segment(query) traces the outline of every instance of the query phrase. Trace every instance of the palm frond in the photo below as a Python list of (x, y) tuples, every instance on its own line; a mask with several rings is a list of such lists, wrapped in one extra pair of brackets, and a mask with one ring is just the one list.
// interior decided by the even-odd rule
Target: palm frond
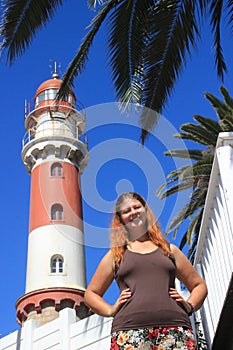
[(198, 212), (200, 213), (199, 218), (199, 219), (196, 224), (195, 229), (195, 231), (192, 243), (188, 252), (187, 256), (192, 264), (194, 261), (195, 256), (196, 252), (197, 242), (198, 244), (199, 233), (201, 225), (202, 219), (204, 208), (203, 208)]
[(174, 170), (170, 172), (167, 176), (167, 178), (172, 178), (174, 177), (183, 178), (183, 173), (186, 172), (187, 169), (193, 166), (191, 165), (188, 165), (184, 166), (180, 168)]
[(199, 18), (203, 18), (206, 14), (207, 9), (209, 4), (209, 0), (199, 0), (197, 1), (199, 5), (197, 9), (198, 10), (198, 14)]
[(1, 27), (0, 34), (3, 39), (1, 46), (1, 50), (7, 50), (6, 60), (11, 63), (18, 57), (23, 54), (30, 44), (37, 31), (49, 21), (53, 16), (58, 7), (62, 4), (62, 0), (4, 0), (2, 5), (4, 9)]
[(218, 135), (210, 132), (200, 125), (197, 125), (192, 123), (189, 123), (181, 125), (180, 129), (186, 133), (183, 133), (175, 134), (175, 137), (180, 138), (185, 138), (191, 140), (192, 140), (198, 143), (202, 143), (204, 145), (211, 145), (215, 146), (216, 145), (217, 137)]
[(190, 197), (190, 212), (194, 213), (197, 209), (205, 203), (206, 195), (208, 189), (206, 185), (205, 187), (198, 187), (195, 189)]
[(232, 24), (233, 20), (233, 4), (232, 0), (228, 0), (227, 3), (227, 5), (226, 5), (228, 9), (227, 15), (229, 16), (229, 24)]
[(179, 248), (182, 250), (187, 242), (187, 230), (184, 235), (183, 235), (179, 245)]
[(190, 159), (197, 160), (202, 159), (203, 155), (202, 151), (198, 150), (193, 150), (179, 149), (175, 149), (173, 150), (169, 150), (164, 153), (167, 156), (176, 157), (184, 159)]
[(219, 90), (220, 90), (221, 93), (224, 98), (225, 104), (229, 106), (232, 111), (233, 111), (233, 100), (229, 94), (227, 90), (224, 86), (221, 86)]
[(106, 4), (106, 3), (110, 1), (108, 0), (88, 0), (87, 2), (88, 6), (88, 8), (95, 9), (96, 9), (98, 5), (102, 6)]
[(217, 67), (217, 72), (219, 77), (223, 80), (224, 80), (224, 74), (227, 70), (222, 51), (221, 40), (221, 33), (220, 28), (222, 15), (223, 7), (223, 0), (213, 0), (210, 7), (211, 19), (212, 32), (214, 35), (215, 60), (215, 63)]
[[(186, 57), (190, 52), (190, 46), (195, 47), (197, 38), (199, 34), (195, 13), (195, 2), (190, 0), (180, 1), (174, 0), (157, 2), (154, 11), (150, 13), (151, 28), (151, 32), (146, 49), (145, 56), (145, 85), (142, 104), (150, 110), (154, 110), (158, 113), (160, 113), (172, 91), (174, 87), (175, 82), (180, 74), (186, 62)], [(154, 118), (147, 115), (148, 111), (147, 108), (142, 114), (140, 118), (140, 124), (143, 130), (141, 138), (143, 143), (149, 131), (153, 129), (157, 121), (158, 114), (154, 114)]]
[(233, 131), (233, 115), (226, 115), (224, 119), (222, 119), (221, 123), (222, 131), (229, 131), (227, 132)]
[(208, 161), (206, 158), (196, 162), (197, 163), (194, 163), (192, 167), (189, 167), (183, 174), (184, 179), (187, 176), (200, 176), (204, 177), (205, 176), (209, 176), (211, 172), (213, 160), (213, 155), (211, 155), (208, 157)]
[[(185, 205), (183, 209), (179, 211), (179, 212), (171, 222), (166, 232), (167, 234), (174, 230), (173, 234), (173, 238), (174, 237), (182, 223), (187, 219), (192, 217), (196, 212), (202, 210), (205, 199), (207, 189), (203, 189), (200, 193), (200, 200), (198, 197), (196, 200), (192, 200)], [(188, 230), (186, 233), (186, 237), (188, 240)]]
[(106, 6), (102, 8), (94, 18), (88, 27), (91, 27), (90, 31), (86, 35), (78, 51), (74, 58), (70, 64), (63, 77), (63, 81), (57, 97), (58, 99), (62, 99), (68, 96), (70, 86), (73, 87), (74, 83), (74, 78), (82, 72), (88, 59), (88, 53), (95, 36), (103, 23), (106, 17), (109, 13), (116, 5), (124, 0), (113, 0), (108, 2)]
[[(164, 188), (169, 186), (171, 184), (175, 182), (179, 179), (177, 175), (176, 177), (174, 177), (170, 180), (161, 185), (156, 191), (156, 195), (160, 196), (161, 195)], [(159, 198), (162, 199), (162, 197)]]
[[(190, 247), (188, 254), (189, 259), (193, 261), (195, 254), (201, 224), (208, 188), (214, 157), (214, 152), (218, 135), (220, 131), (233, 131), (233, 100), (225, 88), (222, 86), (220, 90), (225, 101), (222, 101), (213, 95), (208, 93), (205, 94), (206, 98), (210, 101), (215, 110), (220, 121), (216, 121), (196, 114), (193, 118), (200, 124), (196, 125), (191, 123), (185, 124), (181, 126), (182, 133), (174, 135), (176, 137), (183, 138), (207, 146), (202, 150), (193, 150), (194, 161), (191, 165), (183, 166), (182, 168), (173, 170), (167, 177), (168, 181), (159, 187), (159, 195), (166, 196), (178, 192), (180, 187), (182, 191), (188, 181), (193, 181), (193, 189), (188, 201), (175, 217), (170, 221), (166, 234), (172, 232), (175, 238), (181, 226), (187, 220), (189, 220), (188, 228), (181, 240), (180, 245), (181, 250), (187, 242)], [(171, 156), (183, 157), (187, 154), (187, 150), (170, 150), (164, 154)], [(173, 186), (169, 188), (170, 184)]]
[(203, 212), (204, 211), (200, 210), (193, 219), (189, 225), (186, 236), (186, 241), (189, 246), (191, 246), (193, 241), (193, 239), (195, 235), (196, 230), (200, 220), (201, 220)]
[[(204, 209), (202, 208), (197, 214), (199, 217), (196, 223), (195, 224), (195, 228), (192, 240), (190, 242), (190, 248), (188, 252), (187, 256), (190, 260), (192, 262), (195, 255), (196, 247), (199, 235), (199, 232), (202, 218), (203, 212)], [(186, 244), (187, 242), (188, 244), (187, 236), (188, 232), (186, 231), (182, 238), (180, 242), (179, 248), (182, 250)]]
[(190, 213), (190, 205), (191, 204), (187, 203), (182, 210), (180, 210), (178, 214), (173, 218), (166, 231), (166, 234), (169, 234), (175, 227), (175, 232), (173, 232), (173, 238), (175, 238), (177, 232), (181, 224), (189, 217)]
[(223, 131), (221, 129), (221, 128), (220, 124), (216, 121), (210, 118), (207, 118), (200, 115), (194, 115), (194, 120), (195, 120), (200, 123), (202, 127), (203, 127), (210, 132), (217, 136), (218, 136), (219, 132)]
[(160, 198), (163, 199), (171, 195), (193, 187), (193, 181), (184, 181), (178, 184), (173, 186), (161, 194), (160, 193)]
[(136, 1), (132, 0), (128, 0), (121, 3), (110, 16), (110, 25), (111, 23), (109, 34), (110, 64), (112, 68), (113, 79), (116, 91), (117, 98), (120, 100), (125, 109), (128, 107), (130, 103), (141, 104), (141, 98), (143, 82), (143, 54), (145, 46), (145, 33), (147, 30), (147, 14), (149, 9), (153, 6), (154, 2), (153, 0)]
[[(184, 185), (185, 186), (189, 184), (189, 188), (197, 186), (196, 185), (197, 180), (195, 176), (192, 174), (192, 170), (190, 170), (190, 174), (191, 175), (186, 175), (189, 174), (189, 173), (184, 171), (180, 171), (180, 169), (173, 171), (169, 174), (168, 173), (167, 178), (170, 178), (170, 180), (161, 185), (156, 191), (156, 195), (160, 196), (161, 199), (167, 197), (167, 194), (161, 192), (163, 191), (165, 187), (167, 187), (177, 181), (179, 181), (180, 185), (182, 182)], [(181, 189), (182, 188), (178, 188), (179, 192)], [(190, 166), (188, 167), (193, 167), (191, 166)]]
[(208, 99), (212, 106), (214, 108), (219, 119), (220, 120), (221, 120), (225, 117), (226, 113), (228, 113), (232, 112), (231, 108), (225, 103), (212, 94), (207, 92), (206, 94), (205, 92), (205, 97)]

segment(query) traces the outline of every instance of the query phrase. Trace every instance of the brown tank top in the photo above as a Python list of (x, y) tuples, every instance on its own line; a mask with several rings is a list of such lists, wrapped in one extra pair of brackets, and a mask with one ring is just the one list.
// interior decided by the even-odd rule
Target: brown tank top
[(122, 260), (115, 277), (120, 290), (130, 288), (132, 295), (121, 307), (115, 315), (113, 320), (112, 331), (116, 331), (134, 329), (149, 327), (157, 327), (180, 326), (191, 327), (190, 321), (187, 313), (182, 306), (169, 296), (169, 288), (174, 287), (174, 283), (176, 275), (176, 267), (174, 261), (170, 258), (164, 255), (162, 250), (159, 248), (152, 252), (144, 254), (132, 252), (126, 249)]

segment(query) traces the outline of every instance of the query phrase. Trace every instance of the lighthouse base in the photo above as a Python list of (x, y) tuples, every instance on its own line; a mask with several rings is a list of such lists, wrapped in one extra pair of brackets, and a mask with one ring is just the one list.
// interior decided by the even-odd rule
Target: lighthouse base
[(58, 288), (49, 288), (41, 289), (25, 294), (17, 300), (16, 304), (17, 316), (17, 321), (22, 327), (26, 320), (33, 319), (38, 321), (40, 326), (55, 319), (59, 316), (59, 311), (67, 307), (75, 310), (76, 314), (76, 319), (79, 320), (84, 318), (90, 315), (88, 307), (84, 303), (84, 290), (72, 288), (56, 287)]

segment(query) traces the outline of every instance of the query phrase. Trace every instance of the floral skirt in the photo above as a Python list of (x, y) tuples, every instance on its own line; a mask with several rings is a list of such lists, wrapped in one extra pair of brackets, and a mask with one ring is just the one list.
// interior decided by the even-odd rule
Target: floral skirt
[(196, 348), (193, 331), (191, 329), (184, 327), (176, 327), (171, 327), (151, 328), (147, 328), (132, 330), (128, 330), (116, 332), (113, 332), (111, 338), (111, 350), (179, 350), (195, 350)]

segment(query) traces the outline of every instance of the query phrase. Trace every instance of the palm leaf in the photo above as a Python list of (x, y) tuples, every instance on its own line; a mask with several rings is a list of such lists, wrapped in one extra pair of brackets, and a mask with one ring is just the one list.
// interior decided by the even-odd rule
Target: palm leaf
[(215, 110), (218, 117), (221, 120), (225, 117), (226, 113), (231, 113), (232, 111), (232, 109), (225, 103), (220, 100), (215, 96), (210, 93), (205, 93), (205, 96), (209, 101)]
[(180, 192), (184, 190), (186, 190), (193, 187), (193, 181), (183, 181), (177, 185), (173, 186), (166, 191), (161, 194), (160, 193), (160, 198), (162, 199), (178, 192)]
[(189, 217), (190, 213), (190, 205), (191, 204), (187, 203), (182, 210), (180, 210), (178, 214), (173, 218), (166, 231), (166, 234), (168, 234), (175, 228), (176, 228), (174, 232), (173, 233), (173, 238), (175, 238), (177, 232), (181, 224)]
[(168, 233), (175, 229), (173, 236), (175, 239), (175, 234), (176, 234), (180, 226), (187, 218), (192, 217), (192, 216), (197, 210), (202, 208), (203, 206), (203, 201), (205, 201), (205, 196), (206, 192), (204, 190), (202, 191), (201, 200), (197, 199), (198, 200), (191, 201), (186, 204), (183, 209), (179, 211), (179, 212), (171, 222), (166, 232)]
[(130, 103), (141, 104), (141, 98), (143, 82), (143, 54), (145, 46), (145, 33), (147, 29), (147, 18), (148, 8), (151, 8), (154, 4), (154, 0), (141, 1), (129, 0), (121, 3), (110, 16), (110, 21), (111, 25), (109, 34), (110, 62), (112, 69), (117, 98), (124, 104), (124, 108), (128, 107)]
[[(171, 184), (175, 182), (179, 179), (177, 175), (176, 177), (175, 177), (161, 185), (156, 191), (156, 195), (160, 196), (161, 195), (164, 188)], [(160, 198), (162, 199), (161, 196)]]
[(63, 77), (63, 81), (59, 92), (57, 98), (60, 99), (67, 97), (70, 87), (73, 87), (74, 83), (74, 78), (84, 70), (85, 64), (88, 59), (88, 53), (95, 36), (100, 28), (105, 19), (108, 14), (116, 5), (116, 4), (121, 2), (124, 0), (113, 0), (108, 2), (106, 6), (102, 8), (94, 18), (90, 24), (91, 29), (90, 30), (85, 37), (77, 53), (72, 61), (69, 66)]
[(183, 175), (184, 178), (191, 176), (197, 176), (201, 177), (206, 176), (210, 176), (210, 173), (212, 168), (213, 156), (212, 158), (212, 162), (210, 163), (206, 163), (203, 161), (197, 162), (191, 167), (184, 172)]
[(203, 155), (202, 151), (198, 150), (189, 150), (177, 149), (173, 149), (175, 150), (170, 150), (165, 152), (164, 154), (167, 156), (176, 157), (184, 159), (192, 159), (197, 160), (202, 159)]
[(179, 248), (182, 250), (187, 242), (187, 230), (184, 235), (183, 235), (179, 245)]
[(217, 137), (219, 133), (220, 132), (222, 131), (221, 128), (220, 124), (216, 121), (212, 119), (204, 117), (200, 115), (194, 115), (194, 120), (195, 120), (199, 123), (207, 130), (212, 133)]
[[(190, 246), (190, 248), (188, 252), (187, 256), (193, 263), (193, 258), (195, 254), (197, 242), (198, 240), (200, 227), (203, 213), (203, 207), (197, 214), (199, 217), (196, 223), (195, 224), (195, 228), (194, 233)], [(187, 242), (187, 236), (188, 232), (186, 231), (181, 240), (179, 247), (182, 250)]]
[[(168, 181), (164, 184), (160, 186), (159, 191), (160, 197), (169, 195), (177, 192), (184, 189), (188, 181), (193, 181), (193, 190), (188, 201), (183, 208), (170, 222), (167, 230), (167, 234), (173, 230), (173, 237), (175, 237), (181, 226), (186, 220), (190, 221), (188, 228), (181, 240), (180, 245), (181, 250), (187, 242), (190, 247), (188, 254), (189, 259), (193, 261), (195, 254), (204, 207), (207, 194), (208, 186), (212, 168), (214, 156), (213, 152), (218, 135), (220, 131), (228, 131), (233, 130), (233, 100), (226, 89), (221, 86), (221, 92), (224, 98), (224, 102), (209, 93), (204, 94), (208, 98), (215, 110), (219, 120), (218, 122), (214, 120), (195, 114), (194, 119), (200, 124), (196, 125), (190, 123), (182, 125), (181, 130), (185, 131), (173, 136), (186, 139), (206, 146), (206, 149), (200, 150), (192, 150), (194, 154), (190, 153), (190, 159), (192, 155), (195, 161), (191, 165), (183, 166), (182, 168), (173, 170), (167, 177)], [(170, 150), (165, 153), (166, 155), (175, 156), (182, 158), (187, 154), (187, 150)], [(172, 184), (172, 187), (168, 187)]]
[(105, 0), (88, 0), (87, 3), (89, 8), (94, 9), (98, 8), (97, 7), (97, 5), (103, 5), (109, 1)]
[(198, 187), (195, 189), (190, 197), (190, 212), (194, 213), (197, 209), (205, 203), (206, 196), (207, 192), (207, 186), (203, 187)]
[(183, 173), (189, 168), (193, 166), (191, 165), (188, 165), (184, 166), (180, 168), (174, 170), (170, 172), (167, 176), (167, 178), (178, 177), (178, 179), (183, 178)]
[(201, 220), (203, 211), (201, 210), (200, 210), (193, 219), (189, 225), (186, 235), (186, 241), (190, 247), (192, 245), (193, 239), (198, 225), (200, 220)]
[(233, 131), (233, 115), (226, 115), (224, 119), (223, 118), (221, 122), (222, 130), (223, 131)]
[[(146, 48), (145, 57), (145, 87), (143, 93), (143, 99), (142, 104), (150, 110), (154, 110), (158, 113), (160, 113), (174, 87), (175, 82), (180, 74), (186, 62), (186, 55), (191, 53), (190, 48), (191, 46), (195, 47), (196, 41), (199, 34), (195, 14), (195, 2), (190, 0), (180, 1), (174, 0), (158, 1), (154, 11), (150, 13), (151, 29), (151, 34)], [(153, 129), (157, 121), (158, 114), (148, 114), (148, 109), (145, 109), (140, 118), (140, 124), (143, 130), (141, 138), (143, 143), (149, 131)]]
[(229, 17), (229, 23), (230, 25), (233, 21), (233, 2), (230, 0), (228, 0), (227, 5), (228, 11), (227, 13)]
[(204, 208), (202, 208), (199, 213), (200, 213), (199, 218), (199, 219), (196, 224), (195, 228), (195, 232), (192, 243), (188, 252), (187, 256), (191, 262), (192, 264), (194, 261), (196, 251), (197, 243), (198, 243), (199, 233), (201, 225), (202, 219)]
[(8, 49), (6, 59), (11, 63), (27, 49), (36, 33), (36, 32), (52, 18), (57, 8), (62, 4), (62, 0), (5, 0), (2, 5), (4, 9), (0, 35), (4, 38), (1, 46), (2, 50)]
[(216, 144), (217, 139), (217, 135), (212, 133), (208, 131), (200, 125), (196, 125), (192, 123), (187, 123), (189, 124), (184, 124), (181, 126), (181, 130), (185, 132), (189, 135), (199, 143), (201, 143), (205, 145), (211, 145), (215, 146)]
[(206, 15), (206, 11), (209, 3), (209, 0), (197, 0), (198, 4), (199, 4), (198, 13), (199, 19)]
[(231, 108), (232, 111), (233, 109), (233, 100), (229, 94), (227, 90), (224, 86), (221, 86), (220, 89), (220, 91), (224, 98), (225, 103)]
[(210, 7), (211, 19), (212, 32), (214, 33), (214, 38), (215, 58), (215, 63), (217, 67), (217, 72), (219, 77), (223, 80), (224, 76), (224, 73), (227, 71), (225, 62), (223, 57), (221, 43), (221, 38), (220, 33), (221, 33), (220, 29), (221, 21), (223, 6), (223, 0), (213, 0)]

